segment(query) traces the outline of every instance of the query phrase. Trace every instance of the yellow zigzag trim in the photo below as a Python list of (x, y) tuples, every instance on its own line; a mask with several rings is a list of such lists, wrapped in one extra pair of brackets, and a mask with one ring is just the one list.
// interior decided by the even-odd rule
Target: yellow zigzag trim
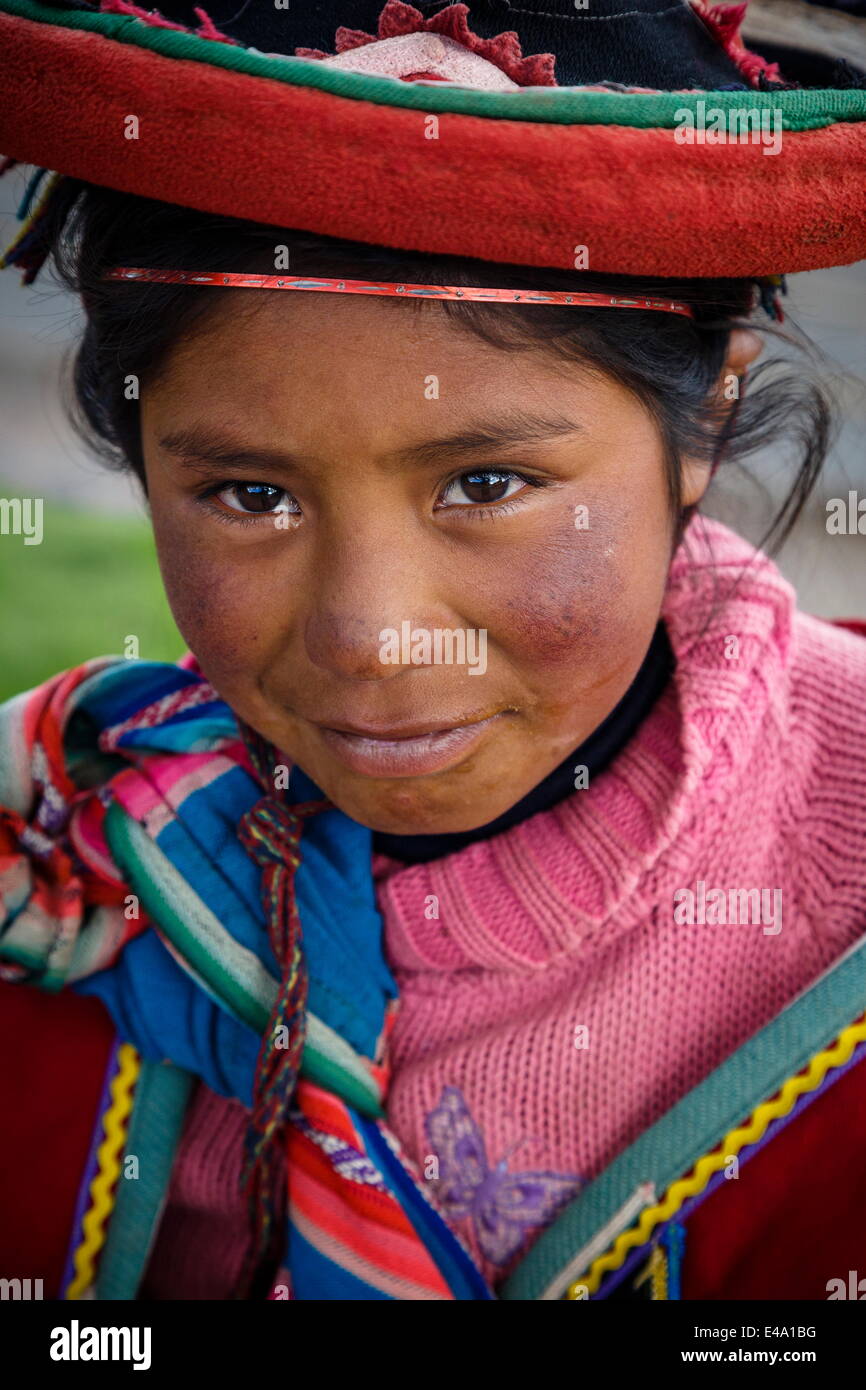
[(689, 1176), (672, 1184), (660, 1202), (643, 1210), (636, 1226), (620, 1234), (612, 1247), (593, 1262), (586, 1276), (569, 1286), (565, 1298), (577, 1302), (577, 1289), (586, 1289), (590, 1295), (597, 1291), (604, 1275), (621, 1267), (629, 1251), (646, 1243), (656, 1225), (672, 1216), (689, 1198), (704, 1190), (712, 1175), (724, 1167), (729, 1158), (761, 1138), (772, 1120), (788, 1115), (799, 1096), (817, 1088), (829, 1070), (846, 1064), (858, 1043), (866, 1041), (866, 1014), (861, 1021), (857, 1021), (842, 1031), (829, 1047), (815, 1054), (806, 1073), (789, 1078), (774, 1098), (759, 1105), (753, 1112), (748, 1123), (732, 1130), (725, 1136), (720, 1150), (702, 1156), (696, 1163)]
[(82, 1223), (83, 1238), (75, 1253), (73, 1262), (75, 1273), (65, 1295), (67, 1300), (81, 1299), (94, 1283), (97, 1257), (105, 1241), (108, 1219), (114, 1206), (116, 1185), (119, 1175), (132, 1105), (132, 1095), (141, 1067), (141, 1057), (132, 1045), (123, 1043), (117, 1050), (117, 1070), (110, 1086), (111, 1101), (103, 1117), (104, 1138), (97, 1152), (98, 1171), (90, 1186), (90, 1205)]

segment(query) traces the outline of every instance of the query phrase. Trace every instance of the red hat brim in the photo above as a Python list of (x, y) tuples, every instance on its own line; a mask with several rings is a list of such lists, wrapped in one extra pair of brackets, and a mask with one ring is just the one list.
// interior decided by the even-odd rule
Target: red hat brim
[[(760, 276), (848, 263), (866, 256), (866, 90), (628, 94), (587, 88), (539, 88), (500, 93), (401, 82), (334, 69), (320, 62), (268, 55), (113, 15), (51, 10), (33, 0), (0, 0), (0, 34), (4, 79), (0, 148), (11, 157), (121, 190), (211, 212), (406, 249), (469, 256), (491, 261), (574, 268), (575, 246), (586, 246), (592, 271), (655, 276)], [(770, 155), (761, 143), (679, 144), (676, 112), (703, 100), (707, 107), (779, 107), (784, 123), (781, 149)], [(138, 139), (125, 139), (126, 117), (138, 117)]]

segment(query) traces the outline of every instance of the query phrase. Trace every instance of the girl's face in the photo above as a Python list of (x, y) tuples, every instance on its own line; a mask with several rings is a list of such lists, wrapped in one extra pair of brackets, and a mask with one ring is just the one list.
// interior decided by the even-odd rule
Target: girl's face
[[(504, 353), (463, 330), (429, 302), (422, 310), (360, 296), (268, 295), (228, 291), (200, 330), (177, 346), (142, 395), (142, 436), (150, 503), (163, 577), (178, 626), (209, 680), (238, 715), (301, 767), (333, 802), (363, 825), (387, 832), (454, 832), (486, 824), (517, 802), (599, 725), (625, 692), (643, 661), (659, 615), (673, 537), (660, 437), (649, 413), (621, 385), (534, 349)], [(684, 500), (696, 500), (707, 476), (697, 469)]]

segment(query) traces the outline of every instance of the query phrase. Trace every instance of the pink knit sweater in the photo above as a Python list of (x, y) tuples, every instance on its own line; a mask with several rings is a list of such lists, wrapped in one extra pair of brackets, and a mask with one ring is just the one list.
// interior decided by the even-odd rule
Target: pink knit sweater
[[(672, 683), (628, 745), (590, 787), (504, 834), (433, 863), (407, 867), (377, 860), (376, 873), (387, 951), (401, 990), (388, 1109), (390, 1124), (422, 1171), (430, 1157), (450, 1161), (433, 1143), (425, 1122), (446, 1095), (482, 1134), (489, 1165), (561, 1175), (563, 1192), (592, 1177), (866, 931), (866, 640), (796, 612), (793, 592), (772, 564), (720, 525), (698, 521), (675, 557), (663, 612), (678, 666)], [(148, 1276), (146, 1295), (162, 1298), (225, 1298), (239, 1272), (246, 1243), (245, 1211), (238, 1184), (245, 1111), (200, 1087), (190, 1114)], [(774, 920), (727, 925), (676, 922), (674, 893), (705, 888), (770, 890), (764, 902), (782, 905)], [(541, 1228), (523, 1228), (516, 1256), (486, 1239), (471, 1216), (453, 1221), (495, 1284)]]

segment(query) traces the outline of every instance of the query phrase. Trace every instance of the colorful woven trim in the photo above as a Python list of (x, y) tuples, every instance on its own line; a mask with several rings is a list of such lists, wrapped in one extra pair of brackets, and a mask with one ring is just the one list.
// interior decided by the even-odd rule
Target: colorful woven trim
[(297, 1089), (287, 1133), (288, 1199), (288, 1265), (307, 1299), (364, 1299), (444, 1301), (458, 1299), (491, 1299), (491, 1294), (467, 1250), (433, 1204), (424, 1184), (381, 1121), (367, 1119), (321, 1088), (302, 1080)]
[(774, 1097), (756, 1107), (746, 1122), (727, 1133), (720, 1145), (698, 1159), (689, 1174), (670, 1185), (658, 1201), (644, 1208), (637, 1222), (618, 1236), (613, 1244), (593, 1261), (586, 1273), (568, 1287), (564, 1298), (569, 1301), (579, 1301), (597, 1292), (604, 1276), (620, 1268), (630, 1252), (647, 1243), (658, 1225), (674, 1216), (686, 1202), (704, 1190), (714, 1174), (724, 1168), (731, 1158), (759, 1142), (772, 1122), (789, 1114), (801, 1098), (816, 1091), (830, 1071), (844, 1066), (850, 1059), (856, 1047), (866, 1040), (866, 1013), (841, 1032), (831, 1045), (815, 1054), (805, 1071), (789, 1077)]
[(109, 1061), (106, 1084), (101, 1105), (101, 1124), (98, 1117), (95, 1129), (97, 1146), (86, 1168), (82, 1189), (84, 1199), (79, 1206), (80, 1220), (76, 1221), (70, 1258), (71, 1272), (64, 1280), (61, 1298), (73, 1301), (86, 1297), (95, 1285), (98, 1259), (106, 1241), (109, 1219), (114, 1208), (133, 1101), (133, 1095), (141, 1068), (141, 1055), (128, 1043), (115, 1046)]
[[(197, 975), (203, 985), (235, 1017), (263, 1036), (277, 996), (279, 982), (233, 938), (220, 920), (195, 893), (184, 891), (183, 880), (142, 826), (117, 801), (110, 806), (105, 817), (105, 833), (113, 856), (150, 917), (159, 922), (164, 941)], [(381, 1116), (380, 1090), (384, 1083), (383, 1069), (368, 1059), (362, 1059), (325, 1021), (308, 1012), (306, 1041), (300, 1072), (323, 1088), (334, 1089), (364, 1115)], [(394, 1023), (392, 1014), (385, 1027)]]
[[(864, 969), (866, 938), (861, 940), (643, 1133), (573, 1199), (538, 1238), (498, 1292), (505, 1301), (559, 1301), (576, 1282), (586, 1285), (589, 1272), (597, 1276), (622, 1266), (626, 1250), (618, 1242), (623, 1235), (632, 1251), (647, 1243), (659, 1224), (681, 1208), (689, 1193), (675, 1189), (703, 1158), (721, 1170), (716, 1151), (724, 1143), (732, 1151), (731, 1133), (737, 1135), (739, 1147), (757, 1147), (775, 1114), (789, 1115), (793, 1101), (801, 1092), (803, 1108), (812, 1102), (825, 1071), (830, 1087), (852, 1061), (859, 1036), (866, 1043)], [(705, 1191), (707, 1181), (695, 1181), (692, 1192)]]
[(196, 1077), (166, 1060), (154, 1061), (142, 1060), (134, 1094), (134, 1103), (127, 1127), (124, 1162), (134, 1156), (137, 1161), (135, 1179), (127, 1172), (116, 1187), (116, 1196), (96, 1274), (95, 1295), (97, 1300), (135, 1300), (147, 1269), (154, 1238), (166, 1200), (174, 1164), (180, 1145), (189, 1100), (196, 1083)]
[(693, 310), (687, 305), (671, 300), (652, 298), (631, 298), (594, 293), (554, 291), (538, 292), (499, 288), (446, 286), (402, 283), (389, 283), (333, 278), (295, 278), (273, 275), (116, 267), (103, 275), (104, 280), (212, 285), (222, 287), (306, 291), (414, 298), (519, 304), (523, 306), (535, 304), (580, 307), (624, 308), (665, 312), (694, 317)]

